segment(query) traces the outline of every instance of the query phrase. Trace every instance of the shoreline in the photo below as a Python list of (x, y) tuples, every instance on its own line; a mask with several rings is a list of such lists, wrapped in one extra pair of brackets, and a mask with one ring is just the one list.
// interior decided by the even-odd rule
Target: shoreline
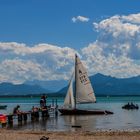
[(24, 130), (14, 130), (0, 129), (0, 139), (3, 140), (10, 140), (8, 139), (17, 140), (41, 140), (39, 139), (43, 136), (49, 137), (49, 140), (78, 140), (76, 139), (83, 140), (101, 140), (99, 139), (106, 140), (121, 140), (119, 139), (128, 140), (134, 140), (132, 139), (139, 140), (140, 138), (140, 130), (120, 130), (122, 131), (117, 130), (113, 131), (115, 130), (99, 130), (91, 132), (89, 131), (74, 131), (76, 132), (68, 131), (48, 131)]

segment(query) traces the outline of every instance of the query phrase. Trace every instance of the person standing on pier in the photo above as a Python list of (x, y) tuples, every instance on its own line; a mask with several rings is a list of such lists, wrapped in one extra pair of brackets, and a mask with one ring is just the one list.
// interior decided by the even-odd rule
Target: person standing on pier
[(46, 95), (42, 95), (40, 101), (40, 107), (42, 108), (46, 107)]

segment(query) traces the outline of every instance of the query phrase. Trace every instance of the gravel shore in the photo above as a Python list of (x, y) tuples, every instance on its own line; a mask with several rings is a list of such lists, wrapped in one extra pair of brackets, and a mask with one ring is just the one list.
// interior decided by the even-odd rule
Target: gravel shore
[(1, 129), (0, 132), (0, 140), (40, 140), (42, 136), (49, 137), (49, 140), (140, 140), (140, 131), (103, 131), (87, 132), (83, 131), (73, 132), (62, 131), (64, 132), (42, 131), (31, 131), (27, 130), (25, 131), (11, 130)]

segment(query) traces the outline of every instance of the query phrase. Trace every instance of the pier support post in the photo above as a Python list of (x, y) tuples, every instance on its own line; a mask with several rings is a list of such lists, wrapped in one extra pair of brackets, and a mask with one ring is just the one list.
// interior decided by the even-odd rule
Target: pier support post
[(7, 116), (8, 118), (8, 124), (11, 125), (13, 124), (13, 115), (9, 115)]
[(24, 113), (23, 116), (24, 121), (27, 121), (27, 113)]
[(35, 113), (35, 120), (37, 120), (38, 122), (39, 118), (39, 111), (38, 111), (36, 112)]
[(45, 117), (49, 117), (48, 109), (44, 109), (46, 110), (42, 110), (42, 117), (44, 118)]
[(31, 112), (31, 119), (32, 121), (36, 121), (39, 120), (39, 111), (35, 111), (37, 112)]
[(57, 100), (56, 98), (55, 105), (55, 117), (59, 116), (58, 115), (58, 109)]
[(2, 123), (2, 128), (5, 128), (7, 123)]
[(22, 122), (22, 114), (18, 114), (18, 122)]
[(34, 121), (35, 119), (35, 113), (33, 112), (31, 112), (31, 121)]
[(52, 107), (54, 107), (54, 99), (52, 99)]

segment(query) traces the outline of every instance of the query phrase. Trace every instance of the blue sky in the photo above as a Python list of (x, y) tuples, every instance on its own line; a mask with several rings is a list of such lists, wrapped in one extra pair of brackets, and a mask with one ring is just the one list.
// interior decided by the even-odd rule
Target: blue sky
[[(49, 43), (58, 45), (63, 46), (68, 46), (74, 48), (79, 48), (83, 47), (96, 40), (97, 36), (97, 32), (93, 31), (92, 22), (97, 22), (105, 18), (105, 17), (109, 17), (118, 14), (125, 14), (127, 15), (133, 13), (138, 13), (139, 9), (140, 1), (126, 0), (116, 0), (118, 1), (110, 0), (69, 0), (19, 0), (0, 0), (0, 20), (1, 18), (0, 27), (0, 40), (4, 42), (12, 41), (24, 43), (32, 45), (39, 43)], [(73, 24), (71, 20), (73, 16), (77, 16), (80, 15), (91, 18), (88, 23), (84, 24), (80, 22)]]
[(100, 73), (121, 78), (140, 75), (140, 34), (140, 1), (128, 0), (62, 0), (0, 0), (0, 82), (22, 83), (31, 80), (52, 80), (69, 79), (73, 70), (74, 58), (74, 52), (78, 53), (87, 68), (90, 75)]

